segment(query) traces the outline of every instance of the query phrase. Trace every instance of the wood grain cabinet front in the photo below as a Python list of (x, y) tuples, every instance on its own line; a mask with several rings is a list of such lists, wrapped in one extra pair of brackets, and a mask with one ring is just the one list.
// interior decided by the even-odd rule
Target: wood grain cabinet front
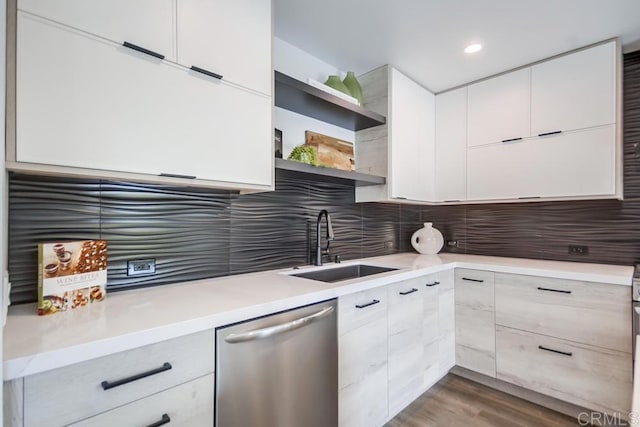
[(495, 273), (496, 323), (503, 326), (619, 351), (631, 354), (631, 288), (626, 286), (511, 274)]
[(455, 269), (455, 330), (456, 352), (456, 364), (460, 366), (483, 374), (495, 378), (495, 322), (494, 299), (494, 272), (460, 269)]
[[(205, 331), (80, 363), (30, 376), (24, 378), (24, 426), (64, 426), (138, 400), (142, 398), (214, 372), (214, 331)], [(208, 404), (213, 405), (212, 399)]]
[(497, 353), (497, 378), (586, 408), (611, 414), (618, 413), (624, 418), (628, 416), (631, 404), (632, 374), (631, 356), (627, 353), (570, 341), (501, 326), (496, 327)]
[(388, 307), (386, 286), (345, 296), (338, 298), (339, 398), (339, 426), (344, 427), (352, 427), (383, 425), (388, 416)]

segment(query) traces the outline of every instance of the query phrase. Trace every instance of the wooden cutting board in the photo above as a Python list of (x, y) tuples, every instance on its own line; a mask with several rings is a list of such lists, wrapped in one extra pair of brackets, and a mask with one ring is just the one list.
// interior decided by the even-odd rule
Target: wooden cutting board
[(337, 139), (332, 137), (307, 130), (305, 133), (305, 145), (314, 147), (316, 149), (318, 160), (321, 166), (349, 171), (355, 170), (355, 163), (353, 143)]

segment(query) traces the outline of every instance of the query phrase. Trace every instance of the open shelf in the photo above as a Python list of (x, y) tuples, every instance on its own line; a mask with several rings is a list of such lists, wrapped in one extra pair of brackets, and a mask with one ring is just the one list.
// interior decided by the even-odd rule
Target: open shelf
[(347, 171), (336, 169), (312, 166), (304, 163), (276, 158), (275, 163), (276, 173), (289, 177), (295, 177), (303, 179), (343, 184), (355, 184), (355, 186), (382, 185), (386, 183), (386, 178), (352, 171)]
[(356, 131), (384, 124), (386, 123), (386, 117), (373, 112), (309, 85), (279, 72), (275, 70), (275, 106), (279, 107), (332, 124), (347, 129)]

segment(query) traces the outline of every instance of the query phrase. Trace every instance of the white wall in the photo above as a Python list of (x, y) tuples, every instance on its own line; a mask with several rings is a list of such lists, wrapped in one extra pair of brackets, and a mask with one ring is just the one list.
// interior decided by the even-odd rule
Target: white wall
[[(321, 82), (325, 82), (329, 75), (336, 74), (342, 77), (347, 73), (280, 39), (274, 36), (274, 53), (273, 60), (275, 70), (306, 83), (309, 77)], [(274, 127), (283, 131), (283, 157), (287, 158), (294, 147), (305, 143), (305, 130), (309, 130), (350, 142), (354, 142), (355, 132), (276, 107), (274, 111)]]

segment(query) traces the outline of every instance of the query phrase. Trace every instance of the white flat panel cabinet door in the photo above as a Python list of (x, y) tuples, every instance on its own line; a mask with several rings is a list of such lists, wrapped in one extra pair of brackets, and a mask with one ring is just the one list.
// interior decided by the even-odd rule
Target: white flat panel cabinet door
[(531, 105), (532, 111), (531, 122), (533, 135), (551, 132), (566, 131), (616, 123), (616, 70), (617, 46), (615, 40), (604, 44), (583, 50), (532, 66), (532, 94)]
[(433, 200), (434, 192), (434, 171), (435, 119), (435, 96), (431, 93), (395, 69), (391, 69), (391, 83), (390, 158), (390, 197), (420, 201), (428, 201)]
[(271, 98), (241, 90), (219, 81), (114, 44), (19, 13), (18, 18), (17, 75), (17, 161), (35, 163), (156, 175), (166, 173), (234, 183), (271, 184)]
[(164, 55), (168, 60), (175, 60), (175, 39), (174, 0), (57, 0), (53, 1), (31, 0), (18, 0), (18, 9), (43, 17), (121, 44), (126, 41)]
[(177, 32), (178, 62), (188, 67), (195, 66), (222, 75), (224, 79), (242, 86), (270, 95), (272, 86), (271, 53), (271, 0), (244, 0), (238, 1), (216, 0), (177, 0)]
[(435, 96), (436, 107), (435, 146), (435, 171), (436, 201), (459, 201), (466, 200), (466, 162), (467, 140), (467, 87), (459, 89)]
[(530, 136), (530, 80), (531, 68), (525, 68), (470, 85), (468, 89), (468, 146), (471, 147), (499, 142), (517, 138), (525, 138)]
[(468, 199), (473, 200), (481, 200), (544, 197), (605, 196), (615, 195), (615, 125), (601, 127), (531, 139), (517, 143), (496, 145), (468, 150)]

